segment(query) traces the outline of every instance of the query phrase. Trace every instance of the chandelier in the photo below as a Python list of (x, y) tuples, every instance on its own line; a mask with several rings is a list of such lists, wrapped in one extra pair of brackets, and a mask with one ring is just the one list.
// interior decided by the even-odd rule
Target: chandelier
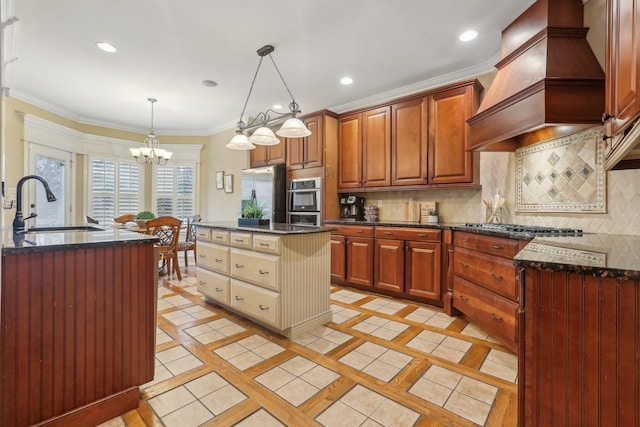
[[(288, 138), (302, 138), (311, 135), (311, 131), (309, 131), (302, 121), (296, 117), (301, 111), (274, 60), (271, 54), (275, 49), (272, 45), (266, 45), (257, 50), (260, 60), (251, 84), (249, 92), (240, 116), (237, 126), (236, 134), (226, 146), (228, 148), (242, 150), (250, 150), (255, 148), (255, 145), (275, 145), (281, 142), (275, 135)], [(260, 113), (247, 124), (243, 120), (244, 114), (253, 90), (255, 82), (263, 60), (265, 56), (268, 56), (291, 98), (291, 102), (288, 107), (290, 111), (287, 113), (282, 113), (269, 109)], [(275, 134), (267, 126), (284, 119), (288, 118), (281, 127)], [(255, 130), (251, 136), (247, 137), (245, 133)]]
[(143, 143), (144, 145), (138, 148), (129, 148), (130, 151), (138, 164), (152, 164), (165, 165), (172, 156), (172, 152), (159, 148), (159, 142), (154, 132), (153, 119), (153, 107), (157, 99), (153, 98), (148, 98), (148, 100), (151, 104), (151, 129), (147, 137)]

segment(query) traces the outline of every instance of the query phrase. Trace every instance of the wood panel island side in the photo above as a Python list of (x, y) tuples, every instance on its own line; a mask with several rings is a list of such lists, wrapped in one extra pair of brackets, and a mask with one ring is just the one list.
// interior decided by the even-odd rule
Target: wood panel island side
[(197, 240), (197, 261), (198, 291), (206, 296), (207, 301), (224, 307), (289, 338), (295, 337), (330, 321), (332, 317), (330, 306), (330, 238), (331, 228), (294, 226), (283, 224), (271, 224), (266, 226), (240, 227), (228, 222), (198, 223)]
[(140, 397), (139, 386), (152, 380), (154, 375), (157, 283), (157, 271), (154, 252), (155, 238), (122, 230), (96, 228), (92, 231), (78, 231), (27, 233), (15, 237), (11, 231), (3, 232), (1, 292), (0, 299), (0, 426), (46, 425), (51, 426), (83, 426), (99, 424), (138, 407)]

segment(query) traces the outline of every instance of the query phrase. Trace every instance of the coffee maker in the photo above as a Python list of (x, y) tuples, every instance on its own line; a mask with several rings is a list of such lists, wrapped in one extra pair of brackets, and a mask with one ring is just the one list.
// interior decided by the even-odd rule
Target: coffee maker
[(351, 195), (345, 195), (340, 197), (340, 215), (342, 220), (351, 221), (364, 221), (364, 198), (359, 196)]

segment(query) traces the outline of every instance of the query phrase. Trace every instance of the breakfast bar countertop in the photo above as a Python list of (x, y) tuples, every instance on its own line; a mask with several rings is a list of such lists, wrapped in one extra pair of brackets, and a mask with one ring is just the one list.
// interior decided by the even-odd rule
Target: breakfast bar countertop
[(581, 236), (551, 237), (537, 237), (527, 244), (514, 258), (514, 265), (529, 269), (562, 271), (573, 273), (580, 273), (602, 277), (620, 278), (634, 280), (640, 280), (640, 236), (605, 234), (600, 233), (594, 234), (585, 233)]
[(263, 233), (286, 235), (289, 234), (308, 234), (325, 232), (329, 232), (334, 229), (331, 227), (324, 227), (302, 226), (291, 225), (282, 223), (271, 223), (267, 225), (245, 226), (239, 226), (236, 221), (216, 221), (212, 222), (201, 222), (194, 224), (198, 227), (216, 228), (231, 231), (264, 232)]

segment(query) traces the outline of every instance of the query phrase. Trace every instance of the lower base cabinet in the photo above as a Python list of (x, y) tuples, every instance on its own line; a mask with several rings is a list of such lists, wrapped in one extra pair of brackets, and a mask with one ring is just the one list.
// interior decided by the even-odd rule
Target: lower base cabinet
[(342, 226), (336, 227), (331, 236), (331, 278), (338, 283), (369, 287), (373, 286), (373, 255), (374, 251), (373, 238), (373, 227), (369, 226), (357, 226)]

